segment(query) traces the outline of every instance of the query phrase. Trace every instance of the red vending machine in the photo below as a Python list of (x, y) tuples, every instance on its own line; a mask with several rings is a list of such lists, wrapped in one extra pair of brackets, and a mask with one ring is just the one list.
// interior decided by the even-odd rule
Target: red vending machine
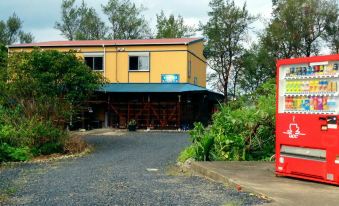
[(278, 60), (277, 65), (277, 84), (276, 139), (276, 174), (280, 176), (288, 176), (339, 185), (339, 128), (338, 124), (339, 112), (339, 55), (329, 55), (303, 58)]

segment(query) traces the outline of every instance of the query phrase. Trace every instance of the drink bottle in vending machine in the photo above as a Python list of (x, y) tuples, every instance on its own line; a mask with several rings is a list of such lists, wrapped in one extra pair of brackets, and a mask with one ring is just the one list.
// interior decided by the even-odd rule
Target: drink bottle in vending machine
[(339, 55), (328, 55), (303, 58), (289, 59), (285, 59), (277, 61), (277, 85), (276, 108), (276, 166), (275, 171), (278, 176), (286, 176), (322, 182), (339, 185), (339, 120), (339, 93), (338, 89), (339, 75)]

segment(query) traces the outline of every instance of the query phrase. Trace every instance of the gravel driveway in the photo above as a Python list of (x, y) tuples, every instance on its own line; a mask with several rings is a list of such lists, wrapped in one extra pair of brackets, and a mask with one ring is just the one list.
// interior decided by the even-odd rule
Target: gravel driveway
[[(2, 198), (7, 197), (12, 205), (139, 205), (246, 205), (260, 204), (264, 202), (253, 196), (227, 188), (221, 184), (211, 182), (199, 177), (184, 175), (169, 175), (168, 168), (175, 163), (178, 154), (189, 142), (188, 135), (184, 133), (156, 133), (136, 132), (118, 136), (92, 136), (85, 139), (94, 146), (95, 152), (81, 158), (61, 160), (45, 163), (27, 163), (0, 169), (0, 194), (2, 191)], [(148, 168), (160, 169), (157, 171), (147, 171)]]

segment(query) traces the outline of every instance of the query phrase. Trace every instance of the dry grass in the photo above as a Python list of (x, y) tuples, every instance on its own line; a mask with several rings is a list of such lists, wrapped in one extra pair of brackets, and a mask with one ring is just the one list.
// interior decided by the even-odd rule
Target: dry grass
[(64, 148), (64, 152), (63, 154), (57, 153), (49, 155), (43, 155), (35, 157), (31, 160), (28, 162), (43, 162), (57, 160), (71, 158), (80, 157), (89, 153), (94, 149), (83, 140), (81, 135), (79, 135), (73, 134), (65, 143)]
[(64, 150), (66, 154), (78, 154), (84, 152), (89, 146), (82, 138), (80, 135), (72, 135), (65, 143)]

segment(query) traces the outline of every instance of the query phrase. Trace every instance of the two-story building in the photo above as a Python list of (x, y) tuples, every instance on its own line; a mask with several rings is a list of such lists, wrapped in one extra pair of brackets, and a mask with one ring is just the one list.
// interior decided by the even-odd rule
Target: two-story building
[(95, 40), (73, 41), (55, 41), (25, 44), (9, 45), (9, 52), (29, 51), (36, 47), (43, 49), (51, 49), (65, 52), (71, 50), (75, 51), (93, 71), (101, 73), (110, 82), (98, 91), (94, 98), (89, 101), (86, 113), (82, 119), (86, 126), (99, 127), (114, 127), (125, 128), (128, 122), (132, 119), (136, 120), (139, 128), (186, 128), (192, 126), (193, 122), (198, 121), (205, 123), (209, 121), (217, 103), (222, 96), (206, 89), (206, 60), (203, 54), (203, 38), (181, 38), (177, 39), (156, 39), (134, 40)]

